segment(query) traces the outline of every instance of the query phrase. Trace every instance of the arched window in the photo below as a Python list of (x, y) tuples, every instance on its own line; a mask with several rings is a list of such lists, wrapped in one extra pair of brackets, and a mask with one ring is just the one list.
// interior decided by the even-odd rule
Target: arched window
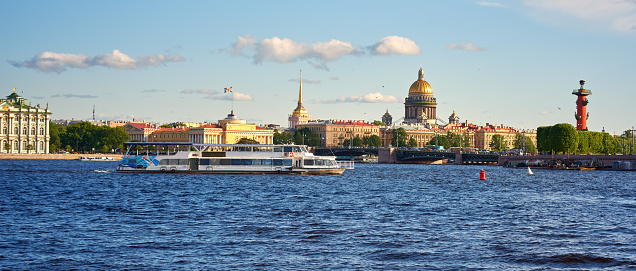
[(16, 150), (18, 149), (18, 142), (16, 139), (13, 143), (13, 149)]
[(14, 132), (12, 133), (17, 134), (19, 133), (19, 129), (16, 125), (14, 128)]
[(26, 126), (24, 126), (22, 130), (22, 134), (25, 135), (29, 134), (27, 133), (28, 131)]
[(31, 134), (34, 135), (36, 134), (36, 130), (35, 127), (32, 127), (31, 130)]
[(41, 152), (44, 151), (44, 143), (45, 142), (41, 141), (38, 143), (39, 147), (39, 148)]
[(4, 126), (2, 131), (4, 131), (1, 133), (5, 134), (8, 134), (8, 127), (6, 126)]
[(42, 127), (40, 127), (39, 131), (40, 129), (40, 135), (44, 135), (44, 128)]

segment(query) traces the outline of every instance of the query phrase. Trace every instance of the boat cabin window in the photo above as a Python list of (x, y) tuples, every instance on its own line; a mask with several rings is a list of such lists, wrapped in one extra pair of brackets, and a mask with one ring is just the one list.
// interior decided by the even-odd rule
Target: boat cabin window
[(159, 161), (158, 165), (168, 165), (168, 161), (171, 159), (163, 159)]
[(280, 147), (274, 147), (273, 150), (275, 152), (282, 152), (282, 148)]
[(209, 159), (200, 159), (199, 162), (200, 165), (219, 165), (220, 161), (221, 160), (216, 158), (213, 158)]
[(220, 161), (220, 165), (231, 165), (231, 159), (221, 159)]
[(135, 158), (130, 158), (129, 160), (128, 158), (128, 163), (131, 163), (136, 164), (137, 163), (137, 159)]
[(308, 152), (306, 148), (305, 147), (301, 147), (301, 152), (306, 153)]
[(272, 165), (272, 159), (262, 159), (261, 162), (262, 165)]
[(293, 162), (293, 159), (283, 159), (283, 166), (292, 166)]
[(313, 166), (314, 164), (314, 160), (306, 159), (305, 159), (303, 163), (304, 166)]
[(276, 166), (282, 166), (283, 164), (283, 163), (282, 159), (273, 159), (273, 165)]
[(294, 152), (302, 152), (302, 148), (298, 146), (294, 146), (293, 149)]
[(284, 147), (283, 148), (283, 152), (292, 152), (292, 148), (293, 150), (292, 146), (286, 146)]
[(265, 152), (272, 152), (272, 147), (254, 147), (254, 151)]

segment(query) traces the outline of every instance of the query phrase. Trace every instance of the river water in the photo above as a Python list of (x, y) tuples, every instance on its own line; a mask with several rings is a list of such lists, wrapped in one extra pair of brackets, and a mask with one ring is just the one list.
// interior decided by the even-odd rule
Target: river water
[(104, 270), (117, 269), (140, 270), (174, 269), (217, 270), (349, 269), (362, 270), (546, 270), (636, 270), (636, 172), (536, 170), (534, 175), (527, 175), (525, 170), (486, 166), (487, 180), (478, 181), (480, 166), (358, 164), (340, 176), (123, 174), (113, 172), (118, 162), (93, 162), (50, 160), (2, 160), (0, 164), (0, 270)]

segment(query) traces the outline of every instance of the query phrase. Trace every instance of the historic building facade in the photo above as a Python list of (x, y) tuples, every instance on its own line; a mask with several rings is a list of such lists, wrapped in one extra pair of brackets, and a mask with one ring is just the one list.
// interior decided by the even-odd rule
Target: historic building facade
[(418, 79), (410, 87), (408, 96), (405, 100), (405, 113), (404, 122), (411, 124), (424, 124), (435, 125), (437, 116), (436, 113), (437, 102), (433, 95), (433, 90), (430, 84), (425, 80), (424, 80), (422, 67), (418, 73)]
[(297, 129), (297, 125), (305, 124), (311, 121), (311, 117), (309, 115), (307, 110), (303, 107), (302, 96), (302, 74), (300, 77), (300, 82), (298, 102), (297, 106), (294, 110), (292, 114), (288, 116), (289, 126), (290, 129)]
[(361, 139), (366, 136), (380, 135), (380, 127), (364, 121), (346, 120), (320, 120), (318, 121), (312, 121), (297, 126), (297, 129), (306, 128), (316, 133), (321, 140), (321, 147), (327, 147), (342, 146), (344, 140), (348, 139), (350, 140), (357, 137)]
[(15, 88), (12, 93), (4, 99), (0, 99), (0, 151), (6, 153), (48, 153), (50, 137), (49, 130), (50, 112), (47, 104), (45, 109), (41, 108), (39, 104), (34, 107), (24, 98), (15, 93)]
[(145, 126), (138, 123), (129, 123), (124, 127), (129, 127), (128, 131), (132, 132), (131, 138), (143, 138), (144, 134), (143, 131), (150, 132), (146, 137), (148, 142), (191, 142), (197, 144), (235, 144), (243, 138), (251, 139), (261, 144), (273, 144), (273, 130), (260, 127), (254, 124), (250, 124), (234, 115), (232, 111), (226, 118), (218, 121), (218, 124), (207, 124), (195, 125), (198, 127), (186, 128), (153, 128), (149, 125)]
[(154, 125), (144, 122), (129, 122), (123, 126), (125, 130), (130, 136), (129, 141), (149, 142), (149, 138), (151, 134), (160, 129)]

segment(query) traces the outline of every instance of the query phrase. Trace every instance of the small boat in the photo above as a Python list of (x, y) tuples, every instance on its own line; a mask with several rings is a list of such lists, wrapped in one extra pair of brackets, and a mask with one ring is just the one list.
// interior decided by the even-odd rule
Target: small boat
[(224, 174), (288, 174), (311, 175), (334, 175), (341, 174), (347, 169), (353, 169), (353, 161), (336, 161), (336, 156), (317, 156), (307, 151), (306, 145), (276, 145), (254, 144), (196, 144), (189, 142), (129, 142), (123, 144), (129, 147), (122, 158), (122, 162), (118, 165), (117, 172), (128, 173), (169, 173)]
[(527, 167), (527, 174), (529, 175), (533, 175), (533, 173), (531, 169), (529, 168), (531, 167)]
[(82, 156), (77, 159), (77, 160), (84, 161), (112, 161), (115, 159), (112, 157), (108, 157), (102, 156), (104, 157), (96, 156), (98, 157), (92, 156)]

